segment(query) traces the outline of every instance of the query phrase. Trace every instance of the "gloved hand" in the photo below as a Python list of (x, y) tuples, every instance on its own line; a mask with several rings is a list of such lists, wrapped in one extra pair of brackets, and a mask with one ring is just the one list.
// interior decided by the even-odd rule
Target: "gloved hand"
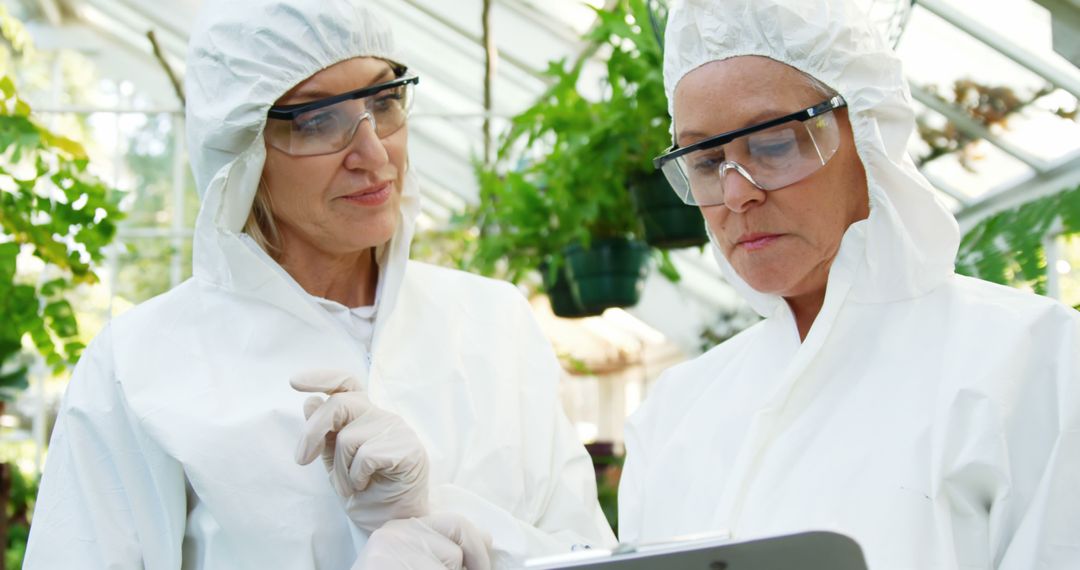
[(321, 453), (335, 490), (345, 499), (349, 516), (358, 527), (369, 532), (378, 529), (388, 521), (428, 515), (428, 460), (425, 449), (416, 434), (400, 417), (375, 406), (370, 402), (357, 379), (346, 372), (331, 370), (317, 370), (298, 375), (290, 380), (291, 387), (302, 392), (326, 393), (330, 398), (311, 397), (304, 403), (304, 412), (307, 419), (296, 453), (296, 461), (303, 466), (309, 464)]
[(463, 570), (491, 570), (490, 554), (491, 538), (489, 534), (477, 528), (462, 516), (451, 513), (438, 513), (426, 517), (391, 521), (372, 533), (352, 570)]

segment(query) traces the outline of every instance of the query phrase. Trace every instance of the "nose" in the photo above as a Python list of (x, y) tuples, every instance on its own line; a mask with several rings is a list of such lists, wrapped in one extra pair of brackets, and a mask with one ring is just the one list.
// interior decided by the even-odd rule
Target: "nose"
[(388, 153), (382, 141), (377, 134), (374, 119), (370, 114), (360, 120), (349, 146), (349, 151), (345, 159), (345, 166), (350, 169), (374, 170), (383, 166), (389, 161)]
[(766, 192), (753, 183), (748, 172), (741, 166), (731, 162), (725, 162), (720, 168), (721, 187), (723, 192), (724, 204), (728, 209), (734, 212), (743, 212), (764, 202), (766, 198)]

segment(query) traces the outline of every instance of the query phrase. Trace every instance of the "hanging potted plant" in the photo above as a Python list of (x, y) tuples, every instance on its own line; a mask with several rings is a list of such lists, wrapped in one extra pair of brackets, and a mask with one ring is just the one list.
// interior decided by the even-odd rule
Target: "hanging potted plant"
[[(637, 304), (653, 255), (642, 239), (656, 238), (660, 247), (671, 247), (674, 232), (663, 229), (664, 221), (677, 218), (666, 212), (673, 206), (691, 217), (674, 224), (700, 232), (698, 242), (680, 235), (679, 245), (704, 242), (703, 222), (697, 209), (683, 205), (652, 168), (651, 158), (667, 145), (670, 137), (657, 39), (646, 0), (622, 0), (609, 10), (597, 10), (598, 24), (586, 38), (590, 47), (575, 62), (553, 61), (545, 73), (553, 80), (550, 88), (535, 104), (512, 120), (511, 128), (502, 136), (493, 165), (477, 167), (481, 201), (465, 219), (481, 231), (467, 265), (480, 272), (499, 275), (516, 281), (535, 268), (541, 270), (543, 283), (559, 316), (597, 315), (605, 309)], [(583, 67), (598, 50), (608, 54), (602, 95), (591, 100), (582, 95), (579, 85)], [(665, 255), (661, 255), (660, 270), (671, 279), (678, 277)]]
[(538, 270), (541, 284), (550, 301), (553, 312), (558, 316), (572, 318), (594, 315), (597, 311), (587, 311), (574, 297), (562, 252), (565, 247), (577, 239), (578, 231), (570, 216), (558, 214), (568, 206), (558, 203), (564, 196), (526, 170), (499, 172), (476, 165), (481, 197), (479, 205), (457, 220), (457, 226), (478, 228), (479, 234), (463, 257), (463, 265), (486, 275), (494, 275), (516, 283)]
[(587, 246), (582, 243), (572, 244), (563, 250), (566, 263), (566, 280), (575, 301), (585, 314), (601, 314), (606, 308), (632, 306), (637, 304), (647, 275), (650, 250), (646, 244), (637, 240), (617, 237), (595, 240)]
[(656, 171), (629, 181), (629, 187), (634, 203), (635, 210), (640, 217), (646, 242), (653, 247), (665, 250), (701, 246), (708, 242), (704, 221), (698, 208), (684, 204), (673, 191), (662, 172)]
[(543, 285), (557, 315), (565, 317), (595, 316), (608, 307), (636, 305), (648, 267), (648, 247), (639, 240), (641, 228), (618, 168), (616, 153), (596, 143), (607, 138), (604, 111), (598, 103), (584, 100), (574, 88), (579, 69), (564, 70), (554, 66), (548, 71), (557, 81), (546, 98), (517, 118), (498, 152), (499, 160), (493, 168), (479, 168), (480, 202), (470, 217), (480, 230), (470, 265), (476, 270), (516, 281), (532, 270), (540, 270)]
[(621, 9), (598, 12), (598, 26), (588, 35), (593, 45), (606, 45), (612, 52), (606, 63), (611, 92), (606, 105), (612, 123), (623, 126), (605, 144), (617, 145), (626, 158), (626, 187), (631, 195), (634, 208), (641, 221), (644, 238), (649, 245), (663, 250), (702, 245), (708, 241), (702, 216), (696, 207), (686, 205), (676, 196), (663, 174), (653, 168), (652, 159), (670, 144), (670, 121), (663, 81), (662, 33), (666, 10), (653, 11), (645, 0), (632, 0), (620, 4)]

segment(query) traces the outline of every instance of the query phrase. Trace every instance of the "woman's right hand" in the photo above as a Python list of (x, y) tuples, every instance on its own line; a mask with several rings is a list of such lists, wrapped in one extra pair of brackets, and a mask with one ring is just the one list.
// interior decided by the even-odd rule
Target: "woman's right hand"
[(490, 570), (492, 566), (490, 557), (491, 539), (490, 535), (474, 526), (462, 516), (451, 513), (438, 513), (426, 517), (391, 521), (372, 533), (352, 570), (444, 570)]
[(422, 517), (428, 514), (428, 460), (425, 448), (415, 433), (401, 417), (372, 405), (359, 381), (347, 372), (332, 370), (318, 370), (297, 375), (289, 381), (297, 391), (327, 394), (327, 399), (312, 395), (304, 404), (305, 423), (304, 432), (296, 452), (296, 462), (306, 466), (321, 454), (335, 489), (346, 501), (349, 516), (359, 528), (371, 532), (396, 519)]

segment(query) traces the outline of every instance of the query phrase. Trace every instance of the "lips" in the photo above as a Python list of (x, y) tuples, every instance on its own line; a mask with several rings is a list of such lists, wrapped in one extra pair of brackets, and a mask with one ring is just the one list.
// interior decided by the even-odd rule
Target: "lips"
[(393, 186), (392, 181), (385, 181), (365, 188), (356, 192), (339, 197), (349, 202), (365, 205), (377, 205), (385, 202), (392, 192)]
[(784, 234), (760, 233), (748, 233), (740, 236), (736, 241), (736, 246), (749, 250), (758, 250), (768, 246)]

